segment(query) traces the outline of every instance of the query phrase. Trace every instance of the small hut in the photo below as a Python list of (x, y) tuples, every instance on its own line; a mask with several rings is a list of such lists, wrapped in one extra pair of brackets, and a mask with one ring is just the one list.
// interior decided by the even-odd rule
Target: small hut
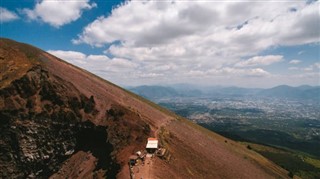
[(155, 138), (148, 138), (148, 143), (147, 141), (146, 149), (148, 153), (155, 153), (155, 152), (158, 148), (158, 140)]

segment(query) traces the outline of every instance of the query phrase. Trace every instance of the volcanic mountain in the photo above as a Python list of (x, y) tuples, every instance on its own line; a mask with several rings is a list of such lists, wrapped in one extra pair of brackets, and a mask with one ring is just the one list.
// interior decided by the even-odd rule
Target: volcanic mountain
[(150, 102), (88, 72), (65, 62), (60, 59), (32, 46), (7, 39), (0, 39), (0, 178), (126, 178), (130, 178), (128, 162), (130, 156), (139, 150), (144, 150), (148, 137), (157, 137), (160, 145), (167, 150), (171, 157), (163, 159), (155, 157), (152, 162), (147, 178), (270, 178), (288, 178), (288, 172), (251, 150), (235, 142), (207, 130)]

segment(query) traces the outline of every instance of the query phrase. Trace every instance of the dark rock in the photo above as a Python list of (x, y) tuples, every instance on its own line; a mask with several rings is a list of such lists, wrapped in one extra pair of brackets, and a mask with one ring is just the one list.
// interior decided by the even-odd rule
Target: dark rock
[(113, 171), (117, 171), (120, 167), (111, 158), (110, 153), (114, 150), (111, 143), (106, 142), (108, 136), (106, 127), (99, 127), (90, 122), (81, 122), (86, 120), (80, 112), (80, 108), (84, 108), (85, 113), (90, 114), (89, 116), (94, 117), (96, 112), (95, 103), (93, 96), (88, 98), (78, 92), (70, 83), (64, 82), (60, 79), (50, 75), (39, 67), (35, 67), (20, 79), (16, 80), (9, 86), (0, 90), (0, 99), (5, 104), (0, 110), (0, 166), (1, 170), (0, 174), (0, 178), (25, 178), (29, 177), (40, 178), (46, 178), (50, 176), (60, 168), (62, 164), (73, 152), (80, 151), (91, 151), (99, 160), (96, 168)]

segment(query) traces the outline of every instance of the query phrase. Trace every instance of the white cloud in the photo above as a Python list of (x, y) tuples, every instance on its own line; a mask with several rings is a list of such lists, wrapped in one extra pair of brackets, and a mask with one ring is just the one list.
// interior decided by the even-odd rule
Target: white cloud
[(292, 60), (288, 62), (290, 63), (288, 64), (298, 64), (302, 62), (299, 60)]
[(238, 76), (247, 77), (262, 77), (270, 75), (270, 73), (260, 68), (246, 69), (242, 69), (236, 68), (224, 67), (226, 68), (217, 69), (213, 69), (208, 71), (209, 74), (224, 76), (226, 75), (235, 76), (240, 77)]
[(19, 18), (16, 13), (13, 12), (6, 9), (7, 8), (0, 7), (0, 23), (7, 22), (15, 20)]
[(315, 62), (313, 66), (316, 68), (320, 69), (320, 62), (317, 62), (316, 64)]
[(290, 67), (287, 69), (292, 70), (299, 70), (299, 68), (297, 67)]
[(265, 56), (256, 56), (249, 59), (245, 61), (242, 61), (236, 64), (235, 65), (235, 66), (240, 67), (244, 67), (261, 66), (265, 66), (270, 65), (274, 63), (279, 62), (283, 60), (283, 56), (279, 55), (269, 55)]
[(319, 73), (319, 76), (320, 78), (320, 74), (319, 72), (320, 68), (320, 63), (318, 62), (317, 62), (313, 64), (303, 68), (294, 67), (290, 67), (287, 69), (292, 70), (301, 70), (306, 72), (310, 72)]
[(303, 68), (303, 70), (309, 72), (313, 71), (313, 67), (312, 66), (308, 66), (310, 67)]
[[(107, 44), (111, 44), (104, 53), (120, 58), (128, 59), (137, 66), (131, 77), (142, 83), (151, 81), (154, 76), (153, 82), (157, 83), (164, 82), (179, 82), (194, 80), (191, 74), (213, 82), (222, 79), (243, 77), (242, 82), (246, 76), (269, 77), (273, 75), (259, 67), (265, 66), (284, 60), (281, 55), (267, 55), (261, 56), (261, 53), (268, 49), (280, 46), (292, 46), (319, 42), (319, 34), (318, 30), (319, 20), (319, 1), (308, 4), (302, 1), (286, 2), (271, 2), (263, 1), (255, 2), (251, 1), (245, 2), (230, 1), (226, 2), (218, 1), (192, 1), (182, 2), (174, 1), (127, 1), (113, 9), (109, 16), (102, 16), (86, 26), (76, 39), (71, 40), (75, 44), (87, 44), (98, 47), (103, 47)], [(141, 81), (139, 77), (149, 77), (150, 81)]]
[[(269, 2), (200, 2), (192, 1), (184, 2), (134, 1), (128, 1), (112, 11), (111, 15), (107, 17), (100, 17), (86, 27), (78, 39), (74, 40), (75, 43), (87, 43), (91, 45), (99, 46), (119, 40), (126, 43), (126, 45), (145, 46), (160, 44), (176, 41), (189, 37), (197, 40), (204, 37), (209, 38), (208, 41), (222, 43), (232, 43), (236, 45), (247, 45), (251, 42), (251, 46), (257, 48), (265, 48), (274, 45), (290, 45), (310, 43), (319, 41), (318, 36), (317, 26), (319, 18), (318, 2), (308, 5), (303, 2), (279, 2), (275, 3)], [(294, 6), (298, 11), (292, 12), (288, 10)]]
[(101, 75), (102, 74), (107, 76), (109, 74), (115, 72), (128, 72), (133, 71), (136, 66), (138, 65), (134, 63), (129, 60), (121, 58), (114, 58), (110, 59), (110, 58), (104, 55), (87, 55), (80, 52), (73, 51), (51, 50), (47, 51), (47, 52), (70, 63), (85, 69), (94, 73), (97, 74)]
[[(308, 67), (303, 68), (304, 71), (308, 72), (317, 71), (319, 73), (320, 66), (320, 62), (317, 62), (313, 64), (308, 66)], [(319, 76), (320, 78), (320, 73)]]
[(80, 52), (70, 51), (54, 50), (49, 50), (47, 52), (56, 56), (57, 57), (67, 61), (68, 62), (77, 65), (86, 64), (86, 55)]
[(72, 22), (80, 18), (82, 14), (83, 10), (87, 10), (97, 6), (96, 5), (95, 3), (89, 4), (89, 0), (76, 0), (78, 1), (72, 0), (73, 1), (65, 0), (42, 0), (37, 2), (33, 10), (29, 9), (24, 9), (20, 12), (27, 15), (28, 18), (32, 20), (40, 20), (53, 26), (57, 28), (64, 25)]

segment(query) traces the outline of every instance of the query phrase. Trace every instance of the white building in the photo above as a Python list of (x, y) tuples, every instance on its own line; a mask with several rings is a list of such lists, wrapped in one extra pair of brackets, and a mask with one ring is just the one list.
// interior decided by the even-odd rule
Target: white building
[(146, 149), (148, 153), (154, 153), (158, 148), (158, 140), (155, 138), (148, 138), (148, 143), (147, 141)]

